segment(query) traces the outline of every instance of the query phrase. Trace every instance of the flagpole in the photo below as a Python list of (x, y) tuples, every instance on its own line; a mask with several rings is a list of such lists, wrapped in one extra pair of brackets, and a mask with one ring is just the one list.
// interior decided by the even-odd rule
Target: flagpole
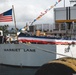
[(15, 17), (14, 6), (12, 5), (13, 14), (14, 18), (14, 22), (16, 31), (17, 42), (18, 41), (17, 30), (16, 21)]

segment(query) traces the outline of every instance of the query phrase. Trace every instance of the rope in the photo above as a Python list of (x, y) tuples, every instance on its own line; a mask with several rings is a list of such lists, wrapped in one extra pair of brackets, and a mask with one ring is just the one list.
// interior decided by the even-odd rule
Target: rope
[[(36, 46), (32, 46), (29, 44), (25, 44), (27, 45), (38, 49), (46, 52), (59, 55), (68, 57), (72, 57), (70, 56), (69, 56), (59, 53), (57, 53), (53, 51), (47, 50)], [(74, 57), (73, 56), (73, 58), (74, 58)]]

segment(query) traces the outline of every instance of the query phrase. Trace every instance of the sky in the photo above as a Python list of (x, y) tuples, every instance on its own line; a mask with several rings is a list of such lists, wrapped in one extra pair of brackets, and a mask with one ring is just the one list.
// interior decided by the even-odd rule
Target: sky
[[(29, 24), (41, 14), (41, 12), (43, 12), (50, 7), (55, 4), (58, 0), (0, 0), (0, 13), (2, 13), (6, 11), (11, 8), (12, 8), (12, 4), (14, 7), (16, 21), (16, 25), (19, 26), (25, 26), (27, 22), (28, 24), (29, 22)], [(47, 23), (51, 24), (54, 23), (54, 11), (53, 13), (54, 8), (61, 7), (63, 7), (64, 5), (64, 0), (63, 0), (58, 4), (57, 5), (57, 6), (52, 9), (38, 20), (33, 23), (36, 24), (46, 24), (44, 23), (48, 24)], [(65, 6), (71, 6), (70, 5), (69, 0), (65, 0)], [(9, 22), (11, 23), (6, 22), (8, 23), (0, 23), (0, 25), (3, 24), (14, 25), (14, 22)]]

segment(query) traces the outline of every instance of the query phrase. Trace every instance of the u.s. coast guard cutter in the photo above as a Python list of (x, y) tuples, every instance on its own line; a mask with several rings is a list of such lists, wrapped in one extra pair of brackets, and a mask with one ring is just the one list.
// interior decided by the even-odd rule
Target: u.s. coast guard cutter
[(35, 66), (33, 67), (37, 66), (40, 66), (45, 63), (46, 63), (51, 60), (57, 59), (63, 57), (74, 57), (75, 59), (76, 55), (76, 40), (72, 40), (71, 38), (71, 40), (67, 39), (69, 40), (54, 37), (38, 36), (33, 36), (27, 33), (20, 33), (18, 37), (18, 42), (10, 43), (5, 43), (3, 42), (3, 38), (2, 31), (0, 31), (0, 64), (3, 64), (17, 66)]
[[(4, 32), (0, 31), (0, 64), (3, 64), (17, 66), (41, 66), (43, 64), (48, 62), (48, 61), (64, 57), (71, 57), (76, 58), (76, 40), (71, 38), (70, 39), (68, 38), (54, 37), (55, 36), (51, 37), (47, 36), (42, 36), (30, 35), (29, 32), (22, 33), (18, 34), (18, 40), (13, 43), (11, 43), (10, 39), (8, 43), (3, 43), (6, 42), (5, 37), (4, 39), (3, 33)], [(62, 18), (60, 17), (59, 17), (57, 18)]]

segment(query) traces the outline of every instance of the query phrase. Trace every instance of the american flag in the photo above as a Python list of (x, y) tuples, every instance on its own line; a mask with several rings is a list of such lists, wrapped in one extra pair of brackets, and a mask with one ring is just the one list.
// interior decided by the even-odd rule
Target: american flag
[(8, 22), (12, 21), (12, 9), (9, 10), (0, 14), (0, 22)]

